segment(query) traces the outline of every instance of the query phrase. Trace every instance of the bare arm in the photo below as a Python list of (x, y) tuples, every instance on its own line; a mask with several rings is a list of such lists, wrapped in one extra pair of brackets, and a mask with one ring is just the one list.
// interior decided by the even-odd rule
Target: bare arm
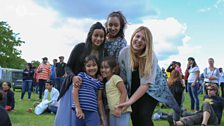
[(79, 119), (84, 118), (84, 112), (83, 114), (82, 110), (80, 106), (79, 97), (79, 87), (74, 87), (73, 90), (73, 98), (75, 103), (75, 107), (76, 115)]
[(98, 105), (100, 116), (101, 124), (104, 126), (105, 122), (104, 121), (105, 117), (104, 116), (103, 106), (102, 95), (102, 90), (99, 90), (98, 93)]
[(193, 86), (195, 86), (196, 83), (199, 78), (200, 72), (201, 71), (197, 71), (195, 72), (196, 76), (195, 79), (192, 85)]
[(131, 97), (128, 101), (125, 102), (118, 105), (117, 107), (127, 107), (133, 104), (134, 103), (145, 94), (148, 89), (150, 85), (151, 84), (143, 84), (139, 86), (139, 87)]

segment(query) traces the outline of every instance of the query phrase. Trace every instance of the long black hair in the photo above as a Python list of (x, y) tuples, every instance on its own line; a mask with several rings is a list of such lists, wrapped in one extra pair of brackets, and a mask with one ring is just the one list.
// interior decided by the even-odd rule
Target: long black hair
[[(193, 57), (189, 57), (188, 60), (189, 62), (189, 60), (193, 61), (192, 68), (197, 66), (197, 64), (194, 58)], [(189, 70), (191, 66), (189, 66), (188, 68)]]
[(92, 36), (94, 32), (94, 30), (98, 29), (102, 29), (104, 32), (105, 33), (104, 38), (104, 42), (100, 45), (99, 50), (99, 54), (98, 52), (99, 56), (99, 59), (97, 60), (101, 61), (103, 57), (104, 53), (103, 54), (104, 50), (104, 45), (106, 37), (106, 31), (104, 27), (100, 22), (96, 22), (96, 23), (92, 25), (88, 33), (87, 38), (85, 43), (85, 47), (84, 52), (82, 56), (82, 61), (84, 60), (86, 56), (90, 55), (92, 48)]
[[(124, 38), (124, 30), (127, 26), (127, 21), (125, 17), (121, 12), (122, 11), (114, 11), (112, 12), (108, 15), (107, 20), (107, 22), (109, 18), (112, 17), (117, 17), (119, 19), (120, 23), (120, 30), (116, 36), (115, 35), (116, 39), (118, 37)], [(108, 22), (105, 23), (106, 28), (107, 28), (107, 24)]]

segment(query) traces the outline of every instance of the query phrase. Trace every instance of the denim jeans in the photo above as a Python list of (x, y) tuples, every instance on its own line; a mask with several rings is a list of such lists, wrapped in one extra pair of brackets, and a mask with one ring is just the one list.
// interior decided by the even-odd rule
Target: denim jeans
[(31, 97), (32, 87), (32, 80), (23, 80), (22, 90), (21, 99), (23, 99), (27, 88), (28, 91), (28, 99), (32, 98)]
[(188, 85), (187, 86), (190, 97), (191, 103), (191, 110), (194, 110), (195, 108), (195, 104), (196, 106), (196, 110), (199, 111), (199, 102), (198, 93), (199, 87), (199, 83), (196, 83), (194, 87), (190, 86), (192, 85), (192, 83), (188, 83)]
[(130, 117), (130, 112), (124, 112), (126, 113), (121, 113), (123, 114), (119, 117), (117, 117), (112, 114), (110, 114), (110, 126), (128, 126), (129, 125)]
[(63, 77), (58, 77), (56, 78), (55, 79), (55, 83), (56, 85), (55, 86), (58, 90), (60, 93), (61, 85), (62, 87)]
[(100, 120), (98, 112), (90, 111), (86, 110), (82, 110), (85, 116), (85, 118), (83, 119), (79, 119), (76, 115), (75, 122), (75, 126), (100, 126)]

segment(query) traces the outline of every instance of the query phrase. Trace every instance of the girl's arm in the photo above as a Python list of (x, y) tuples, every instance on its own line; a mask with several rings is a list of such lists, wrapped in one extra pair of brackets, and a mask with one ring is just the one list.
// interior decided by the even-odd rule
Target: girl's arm
[[(126, 101), (127, 97), (127, 92), (123, 81), (119, 81), (121, 82), (118, 82), (116, 86), (120, 92), (121, 93), (120, 98), (119, 104), (124, 103)], [(113, 115), (118, 116), (116, 117), (120, 117), (123, 109), (124, 110), (127, 108), (125, 107), (122, 108), (115, 108), (114, 113), (113, 111)]]
[(195, 86), (195, 85), (199, 78), (200, 72), (201, 71), (197, 71), (195, 72), (196, 76), (195, 79), (191, 86)]
[(127, 107), (131, 105), (144, 95), (148, 89), (150, 85), (148, 82), (147, 84), (143, 84), (139, 86), (139, 87), (131, 97), (128, 101), (125, 102), (118, 105), (117, 107)]
[(98, 90), (98, 94), (97, 92), (98, 98), (98, 106), (100, 115), (101, 125), (104, 126), (105, 124), (105, 120), (103, 108), (102, 94), (102, 90)]
[(83, 118), (84, 120), (84, 112), (83, 114), (82, 110), (80, 106), (79, 97), (79, 87), (74, 87), (73, 90), (73, 98), (75, 103), (75, 107), (76, 115), (79, 119)]

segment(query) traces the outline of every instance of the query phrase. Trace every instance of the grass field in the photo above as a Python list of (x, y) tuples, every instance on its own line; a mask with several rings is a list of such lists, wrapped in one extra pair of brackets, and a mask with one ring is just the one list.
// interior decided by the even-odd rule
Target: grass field
[[(38, 101), (38, 95), (34, 93), (32, 93), (32, 96), (31, 101), (27, 100), (27, 92), (26, 94), (23, 101), (20, 101), (20, 96), (21, 94), (20, 90), (16, 90), (15, 93), (15, 111), (9, 113), (10, 118), (13, 125), (14, 126), (53, 126), (55, 115), (53, 115), (49, 113), (45, 113), (41, 115), (38, 116), (33, 113), (26, 112), (28, 108), (33, 107), (33, 103), (36, 101)], [(185, 94), (185, 98), (184, 107), (188, 110), (189, 110), (190, 104), (190, 100), (188, 94)], [(167, 121), (154, 121), (155, 126), (168, 126), (168, 125)], [(170, 109), (161, 109), (161, 111), (168, 112), (170, 112)], [(224, 117), (223, 115), (221, 125), (219, 126), (224, 126)], [(200, 101), (202, 101), (202, 99), (203, 95), (200, 95)], [(158, 106), (157, 110), (160, 109)]]

